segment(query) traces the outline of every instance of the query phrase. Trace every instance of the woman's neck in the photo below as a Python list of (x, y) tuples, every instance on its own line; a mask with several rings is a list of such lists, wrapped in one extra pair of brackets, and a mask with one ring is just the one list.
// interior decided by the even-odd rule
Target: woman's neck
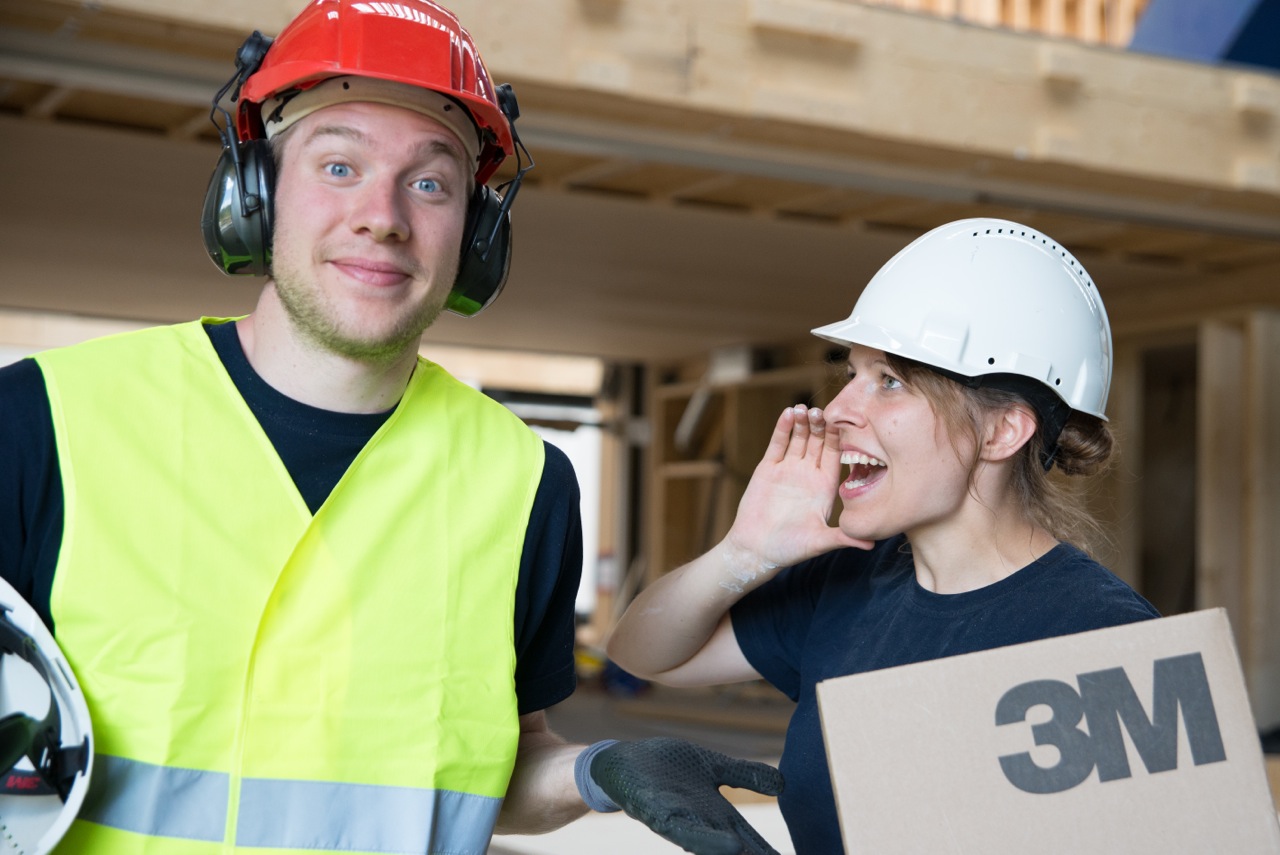
[(918, 583), (925, 589), (939, 594), (953, 594), (976, 590), (1006, 578), (1049, 552), (1058, 542), (1049, 532), (1025, 517), (1021, 508), (1010, 502), (994, 508), (973, 499), (954, 517), (940, 523), (907, 533)]

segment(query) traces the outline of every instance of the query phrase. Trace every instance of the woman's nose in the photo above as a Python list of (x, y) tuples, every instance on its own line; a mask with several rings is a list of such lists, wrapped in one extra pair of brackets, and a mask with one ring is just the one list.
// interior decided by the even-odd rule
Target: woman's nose
[(847, 382), (844, 386), (824, 409), (828, 422), (836, 424), (844, 423), (862, 427), (866, 422), (865, 416), (866, 392), (860, 387), (859, 378), (855, 377)]

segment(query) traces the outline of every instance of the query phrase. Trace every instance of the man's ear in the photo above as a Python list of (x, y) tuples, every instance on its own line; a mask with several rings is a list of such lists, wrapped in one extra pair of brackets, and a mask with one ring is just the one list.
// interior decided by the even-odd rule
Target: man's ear
[(1019, 404), (1014, 404), (990, 414), (982, 452), (982, 459), (994, 462), (1011, 458), (1034, 436), (1038, 426), (1038, 420), (1030, 408)]

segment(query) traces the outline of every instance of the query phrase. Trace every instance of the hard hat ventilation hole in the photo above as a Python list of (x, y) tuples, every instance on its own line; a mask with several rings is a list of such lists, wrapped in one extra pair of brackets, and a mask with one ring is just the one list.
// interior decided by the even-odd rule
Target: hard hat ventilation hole
[(989, 365), (994, 365), (995, 363), (995, 358), (993, 357), (989, 357), (987, 361)]
[(1055, 386), (1060, 386), (1061, 384), (1061, 378), (1057, 378), (1054, 382)]
[(342, 84), (343, 89), (345, 90), (349, 90), (350, 88), (350, 83), (346, 81), (345, 80)]

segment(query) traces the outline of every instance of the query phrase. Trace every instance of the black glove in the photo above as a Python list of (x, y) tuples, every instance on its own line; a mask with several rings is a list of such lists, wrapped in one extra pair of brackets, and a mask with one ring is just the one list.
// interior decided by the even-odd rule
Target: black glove
[(589, 764), (591, 779), (616, 805), (666, 839), (697, 855), (779, 855), (719, 792), (720, 785), (749, 789), (768, 796), (778, 796), (784, 787), (781, 772), (766, 764), (732, 758), (683, 740), (668, 738), (656, 738), (615, 743), (596, 752)]

